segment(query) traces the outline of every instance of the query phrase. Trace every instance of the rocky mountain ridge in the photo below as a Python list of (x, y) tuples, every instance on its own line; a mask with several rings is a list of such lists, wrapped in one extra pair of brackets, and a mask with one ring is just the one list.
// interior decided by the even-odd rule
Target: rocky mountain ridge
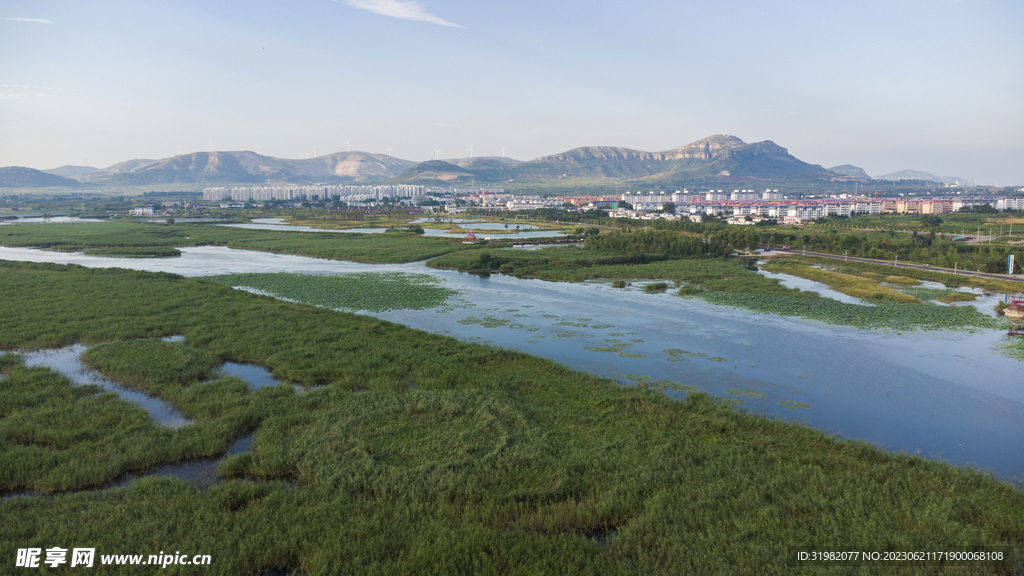
[[(477, 185), (508, 185), (515, 182), (545, 185), (565, 181), (600, 187), (611, 184), (688, 186), (799, 182), (810, 183), (857, 180), (871, 181), (871, 177), (858, 167), (846, 164), (829, 169), (794, 158), (787, 149), (769, 140), (749, 144), (732, 135), (714, 135), (670, 150), (651, 152), (615, 146), (586, 146), (523, 162), (509, 158), (492, 156), (416, 162), (379, 154), (360, 152), (339, 152), (306, 159), (282, 159), (246, 151), (195, 152), (162, 159), (134, 159), (101, 169), (67, 166), (48, 171), (51, 178), (71, 177), (58, 180), (8, 176), (0, 187), (35, 186), (126, 185), (141, 186), (161, 184), (223, 185), (347, 183), (362, 184), (377, 182), (410, 183), (439, 186), (473, 183)], [(923, 172), (903, 171), (878, 178), (948, 181)], [(23, 184), (44, 181), (51, 184)]]

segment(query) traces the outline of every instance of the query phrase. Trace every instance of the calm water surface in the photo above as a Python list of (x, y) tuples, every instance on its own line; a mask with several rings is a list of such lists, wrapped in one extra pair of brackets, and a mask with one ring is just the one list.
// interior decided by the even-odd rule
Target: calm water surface
[[(236, 228), (265, 230), (319, 232), (324, 233), (349, 233), (378, 234), (386, 232), (387, 228), (360, 228), (334, 229), (318, 228), (307, 226), (283, 224), (284, 220), (280, 218), (258, 218), (247, 224), (220, 224), (220, 226)], [(561, 232), (549, 230), (531, 231), (534, 226), (518, 224), (523, 231), (518, 232), (495, 234), (494, 239), (509, 239), (551, 237), (564, 236)], [(442, 229), (432, 229), (428, 228), (424, 230), (424, 236), (455, 238), (464, 238), (466, 233), (451, 233)], [(505, 230), (503, 223), (478, 223), (476, 224), (460, 224), (462, 227), (485, 231), (490, 230)], [(516, 224), (509, 223), (509, 229), (514, 231)], [(415, 222), (430, 221), (429, 219), (421, 219)], [(487, 237), (484, 233), (480, 237)]]
[(49, 217), (51, 218), (35, 217), (25, 217), (14, 220), (0, 220), (0, 225), (34, 224), (63, 223), (72, 223), (107, 222), (110, 220), (62, 216)]
[(24, 362), (27, 367), (43, 366), (59, 372), (71, 380), (75, 385), (93, 384), (108, 392), (114, 392), (126, 400), (139, 405), (149, 412), (151, 419), (157, 423), (175, 429), (194, 422), (171, 405), (159, 399), (119, 385), (105, 378), (98, 373), (86, 367), (79, 357), (88, 347), (81, 344), (71, 346), (59, 349), (21, 352)]
[[(430, 273), (462, 294), (456, 301), (436, 309), (392, 311), (373, 316), (470, 341), (518, 349), (626, 383), (641, 376), (695, 386), (708, 393), (743, 400), (742, 409), (802, 422), (837, 435), (869, 441), (882, 447), (992, 470), (1005, 479), (1024, 478), (1024, 364), (999, 353), (1008, 340), (1003, 331), (890, 333), (834, 326), (723, 307), (671, 294), (645, 294), (639, 285), (624, 289), (611, 288), (610, 282), (560, 283), (518, 279), (501, 275), (483, 277), (427, 268), (424, 264), (376, 265), (210, 247), (184, 248), (177, 259), (115, 259), (0, 247), (2, 259), (73, 263), (93, 267), (119, 266), (196, 276), (241, 272), (347, 273), (368, 271)], [(745, 398), (742, 390), (766, 395), (762, 398)], [(621, 347), (621, 351), (596, 351), (587, 348)]]

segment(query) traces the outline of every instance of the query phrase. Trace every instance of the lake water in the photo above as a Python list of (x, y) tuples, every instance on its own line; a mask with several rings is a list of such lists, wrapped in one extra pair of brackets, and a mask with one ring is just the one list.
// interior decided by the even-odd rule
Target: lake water
[[(247, 224), (220, 224), (220, 226), (247, 229), (333, 233), (347, 233), (378, 234), (386, 232), (387, 228), (359, 228), (337, 229), (316, 228), (307, 226), (283, 224), (284, 218), (258, 218)], [(496, 239), (512, 239), (554, 237), (564, 236), (561, 232), (549, 230), (527, 230), (535, 226), (519, 224), (523, 231), (517, 232), (494, 234), (491, 238)], [(451, 233), (446, 230), (426, 228), (423, 236), (454, 238), (464, 238), (466, 233)], [(493, 230), (504, 230), (504, 224), (496, 223), (479, 223), (477, 224), (459, 224), (465, 228), (471, 228), (482, 231)], [(517, 224), (509, 223), (509, 229), (514, 230)], [(430, 219), (420, 219), (415, 222), (428, 221)], [(482, 233), (481, 238), (487, 235)]]
[(49, 218), (37, 217), (26, 217), (15, 220), (0, 220), (0, 225), (33, 224), (37, 224), (42, 223), (46, 224), (53, 223), (77, 223), (100, 222), (107, 222), (110, 220), (62, 216), (58, 216)]
[[(521, 350), (629, 384), (645, 377), (693, 386), (714, 395), (742, 400), (740, 407), (761, 414), (796, 420), (843, 437), (869, 441), (885, 448), (992, 470), (1005, 479), (1024, 477), (1024, 364), (999, 353), (1007, 341), (1004, 331), (891, 333), (850, 328), (711, 305), (694, 298), (644, 293), (640, 285), (618, 290), (608, 282), (558, 283), (496, 275), (485, 277), (428, 268), (423, 264), (375, 265), (213, 247), (185, 248), (178, 259), (113, 259), (26, 249), (0, 248), (2, 259), (73, 263), (91, 267), (119, 266), (196, 276), (241, 272), (347, 273), (368, 271), (430, 273), (462, 294), (449, 305), (429, 310), (398, 310), (372, 316), (470, 341)], [(749, 391), (764, 397), (748, 398)], [(666, 392), (681, 397), (686, 392)]]
[[(462, 228), (478, 230), (512, 230), (519, 229), (524, 230), (537, 229), (538, 226), (527, 224), (518, 220), (510, 220), (506, 222), (482, 222), (474, 219), (458, 218), (443, 218), (441, 223), (451, 222), (457, 224)], [(411, 223), (417, 224), (432, 223), (436, 222), (435, 218), (428, 217), (414, 220)]]

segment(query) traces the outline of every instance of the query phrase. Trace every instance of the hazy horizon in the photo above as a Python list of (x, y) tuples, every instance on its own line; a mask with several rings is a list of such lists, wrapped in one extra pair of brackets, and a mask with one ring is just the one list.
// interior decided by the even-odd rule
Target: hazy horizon
[(470, 156), (502, 156), (528, 160), (583, 146), (618, 146), (654, 152), (671, 149), (715, 134), (732, 134), (747, 142), (773, 140), (801, 160), (827, 167), (852, 163), (873, 176), (909, 169), (996, 185), (1024, 184), (1024, 41), (1017, 32), (1024, 23), (1024, 5), (1006, 0), (918, 0), (895, 3), (878, 1), (813, 4), (787, 1), (766, 5), (748, 0), (709, 4), (672, 2), (484, 5), (465, 1), (321, 0), (301, 5), (256, 1), (240, 6), (216, 3), (71, 3), (12, 0), (0, 12), (0, 126), (0, 165), (49, 169), (64, 165), (108, 166), (138, 157), (155, 159), (204, 150), (251, 150), (282, 159), (347, 150), (379, 153), (416, 161)]

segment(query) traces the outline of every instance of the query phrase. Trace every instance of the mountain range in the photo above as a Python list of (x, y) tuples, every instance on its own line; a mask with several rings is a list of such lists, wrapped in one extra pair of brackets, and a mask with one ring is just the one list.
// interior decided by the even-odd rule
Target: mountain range
[(88, 186), (80, 181), (26, 167), (8, 166), (10, 167), (0, 167), (0, 188), (20, 188), (24, 187), (47, 188), (58, 188), (67, 187), (78, 188)]
[[(326, 183), (409, 183), (440, 186), (473, 183), (479, 185), (516, 183), (608, 185), (628, 180), (629, 185), (710, 186), (729, 184), (813, 183), (872, 179), (862, 169), (847, 164), (828, 169), (801, 161), (771, 140), (747, 144), (735, 136), (715, 135), (667, 151), (651, 152), (612, 146), (582, 147), (524, 162), (504, 157), (478, 157), (417, 162), (367, 152), (342, 152), (298, 160), (264, 156), (251, 151), (197, 152), (161, 159), (134, 159), (101, 169), (79, 166), (68, 166), (42, 171), (19, 167), (0, 168), (0, 187), (145, 186), (159, 184), (213, 185), (303, 184)], [(938, 178), (924, 172), (904, 171), (879, 178), (934, 180)]]

